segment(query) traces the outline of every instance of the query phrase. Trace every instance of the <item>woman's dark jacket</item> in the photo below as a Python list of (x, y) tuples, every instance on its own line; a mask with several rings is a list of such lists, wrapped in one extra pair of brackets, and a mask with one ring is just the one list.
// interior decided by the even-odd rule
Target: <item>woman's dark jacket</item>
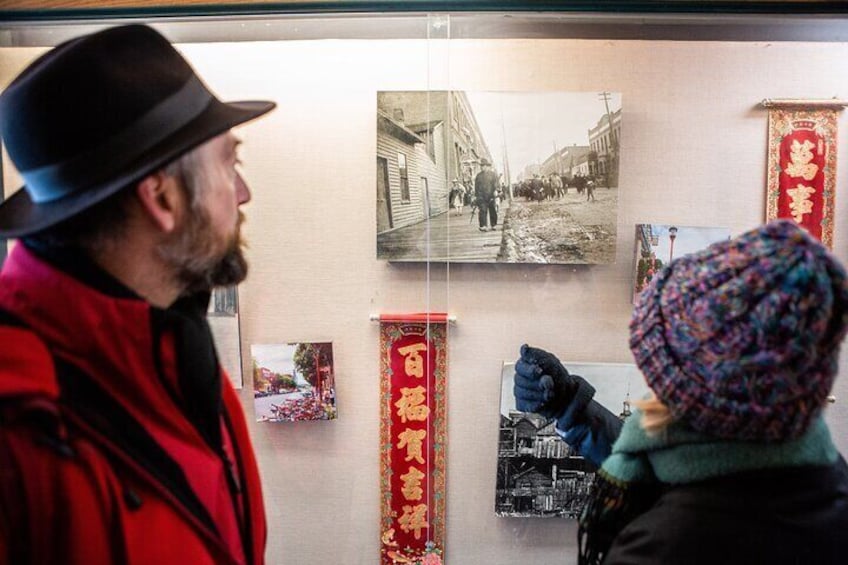
[(667, 487), (655, 505), (624, 528), (616, 538), (604, 565), (676, 564), (685, 565), (836, 565), (848, 563), (848, 472), (842, 457), (836, 465), (829, 467), (806, 467), (739, 474), (697, 483)]
[[(603, 565), (848, 565), (848, 467), (841, 456), (834, 466), (810, 466), (740, 473), (684, 485), (664, 485), (660, 497), (652, 507), (629, 523), (616, 537)], [(573, 447), (588, 454), (608, 453), (620, 428), (617, 417), (592, 400), (586, 409), (586, 417), (576, 417), (570, 429), (557, 429), (564, 438), (577, 438)]]

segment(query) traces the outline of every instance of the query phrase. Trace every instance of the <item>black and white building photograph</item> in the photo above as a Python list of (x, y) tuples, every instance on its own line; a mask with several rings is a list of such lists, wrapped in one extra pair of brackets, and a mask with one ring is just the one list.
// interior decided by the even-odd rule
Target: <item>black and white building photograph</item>
[(212, 289), (207, 314), (207, 318), (214, 341), (219, 362), (227, 374), (233, 386), (237, 389), (241, 389), (243, 385), (240, 328), (238, 305), (238, 289), (234, 285)]
[[(502, 517), (551, 517), (578, 518), (588, 498), (594, 479), (596, 468), (562, 440), (555, 430), (555, 424), (539, 415), (516, 410), (513, 389), (514, 363), (504, 363), (502, 373), (495, 507), (495, 514)], [(633, 364), (564, 363), (569, 372), (582, 376), (596, 388), (595, 400), (623, 419), (630, 417), (630, 400), (644, 397), (649, 391), (638, 368)]]
[(614, 262), (617, 233), (621, 123), (621, 94), (612, 92), (486, 92), (464, 91), (381, 91), (377, 93), (376, 234), (377, 258), (392, 261), (441, 261), (476, 263), (532, 263), (601, 264)]

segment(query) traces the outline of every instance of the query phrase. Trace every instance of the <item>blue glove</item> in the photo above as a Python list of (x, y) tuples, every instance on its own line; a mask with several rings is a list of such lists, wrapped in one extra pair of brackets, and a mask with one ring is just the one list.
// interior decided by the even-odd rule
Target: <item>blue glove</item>
[(556, 429), (566, 442), (598, 467), (610, 453), (612, 445), (620, 432), (621, 422), (614, 414), (593, 400), (595, 389), (582, 377), (569, 373), (554, 355), (544, 350), (522, 345), (520, 358), (515, 364), (514, 389), (517, 410), (528, 412), (535, 412), (547, 418), (556, 420)]
[(596, 390), (578, 375), (571, 375), (556, 356), (544, 350), (526, 345), (521, 346), (520, 357), (515, 366), (514, 385), (514, 394), (516, 401), (516, 408), (520, 411), (537, 413), (549, 419), (558, 419), (566, 410), (582, 386), (584, 390), (580, 396), (585, 398), (584, 406), (591, 398)]

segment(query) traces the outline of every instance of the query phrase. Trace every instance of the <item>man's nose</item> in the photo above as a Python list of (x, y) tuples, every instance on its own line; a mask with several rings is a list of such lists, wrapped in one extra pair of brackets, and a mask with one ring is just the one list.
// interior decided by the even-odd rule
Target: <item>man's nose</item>
[(251, 197), (251, 193), (249, 187), (241, 175), (242, 174), (236, 173), (236, 192), (238, 204), (241, 205), (246, 203), (250, 201)]

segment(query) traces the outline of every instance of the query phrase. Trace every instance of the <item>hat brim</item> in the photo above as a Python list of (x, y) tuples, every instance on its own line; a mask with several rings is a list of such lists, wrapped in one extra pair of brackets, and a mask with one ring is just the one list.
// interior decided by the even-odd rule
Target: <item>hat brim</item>
[(206, 109), (172, 135), (153, 147), (133, 162), (124, 167), (125, 172), (116, 177), (109, 178), (98, 184), (54, 201), (38, 203), (33, 202), (25, 186), (16, 192), (0, 205), (0, 237), (13, 238), (31, 235), (55, 225), (83, 211), (176, 159), (185, 153), (231, 128), (259, 117), (273, 109), (277, 105), (270, 101), (252, 101), (222, 102), (213, 98)]

